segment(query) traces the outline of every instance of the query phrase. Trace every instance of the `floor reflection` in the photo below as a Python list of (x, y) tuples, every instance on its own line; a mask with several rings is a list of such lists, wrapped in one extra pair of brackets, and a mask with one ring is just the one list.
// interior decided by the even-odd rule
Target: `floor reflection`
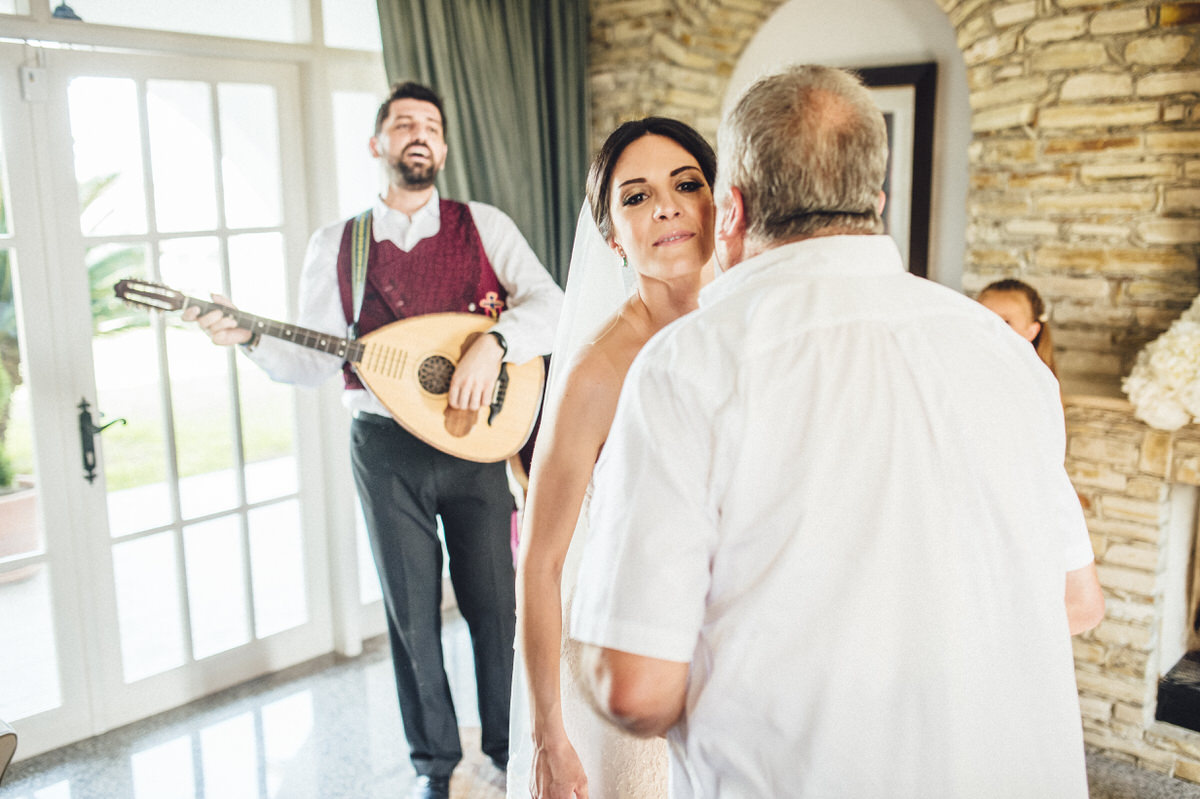
[[(350, 661), (330, 656), (257, 680), (147, 720), (13, 765), (5, 779), (2, 795), (7, 799), (331, 799), (342, 797), (369, 799), (403, 796), (412, 779), (385, 638), (370, 641), (363, 655)], [(444, 634), (447, 667), (463, 732), (464, 758), (452, 785), (454, 797), (501, 797), (502, 777), (479, 750), (471, 652), (464, 622), (457, 616), (448, 621)]]
[[(176, 710), (11, 766), (0, 794), (5, 799), (352, 799), (394, 799), (405, 796), (412, 781), (385, 638), (370, 640), (362, 656), (351, 660), (327, 657), (242, 685)], [(452, 799), (502, 799), (502, 776), (480, 751), (471, 650), (465, 624), (457, 615), (447, 620), (443, 638), (447, 669), (462, 730), (464, 757), (452, 781)], [(1200, 786), (1094, 754), (1088, 760), (1091, 799), (1200, 799)]]

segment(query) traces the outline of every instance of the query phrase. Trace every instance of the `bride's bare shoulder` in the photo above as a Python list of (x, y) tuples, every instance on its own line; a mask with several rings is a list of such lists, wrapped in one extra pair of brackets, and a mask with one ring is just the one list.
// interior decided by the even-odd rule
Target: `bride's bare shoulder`
[(605, 394), (618, 395), (625, 376), (642, 343), (638, 338), (637, 333), (623, 315), (618, 312), (599, 333), (593, 341), (580, 350), (572, 365), (568, 380), (578, 388)]
[(620, 393), (625, 376), (639, 348), (635, 333), (621, 314), (616, 314), (590, 343), (578, 351), (568, 368), (562, 401), (573, 412), (597, 416), (602, 419), (610, 418)]

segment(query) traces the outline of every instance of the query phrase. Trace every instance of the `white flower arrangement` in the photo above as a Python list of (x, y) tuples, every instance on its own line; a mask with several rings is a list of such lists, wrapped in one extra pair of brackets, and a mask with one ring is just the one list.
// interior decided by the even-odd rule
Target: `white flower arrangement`
[(1134, 415), (1152, 427), (1163, 430), (1175, 430), (1200, 417), (1200, 296), (1163, 334), (1142, 348), (1138, 354), (1132, 371), (1123, 381), (1122, 386), (1134, 407)]

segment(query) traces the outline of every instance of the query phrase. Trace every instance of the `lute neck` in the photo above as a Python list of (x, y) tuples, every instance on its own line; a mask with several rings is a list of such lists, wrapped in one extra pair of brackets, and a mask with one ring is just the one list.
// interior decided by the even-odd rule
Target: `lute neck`
[(199, 308), (201, 315), (213, 310), (219, 310), (236, 321), (239, 326), (261, 335), (279, 338), (304, 347), (332, 354), (352, 363), (356, 363), (362, 360), (363, 346), (361, 342), (338, 337), (325, 333), (265, 318), (225, 305), (192, 297), (186, 297), (181, 310), (191, 307)]

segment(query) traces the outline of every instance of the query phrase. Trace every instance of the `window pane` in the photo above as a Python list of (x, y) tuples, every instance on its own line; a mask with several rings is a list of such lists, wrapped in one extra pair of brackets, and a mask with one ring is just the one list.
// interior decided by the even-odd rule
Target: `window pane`
[[(271, 380), (264, 372), (247, 358), (237, 357), (236, 362), (240, 394), (248, 502), (258, 502), (292, 494), (298, 490), (295, 460), (294, 388)], [(277, 320), (286, 320), (286, 291), (282, 235), (275, 233), (237, 235), (229, 239), (229, 252), (232, 292), (238, 306), (258, 315)]]
[(324, 3), (324, 37), (326, 46), (377, 52), (381, 52), (382, 46), (378, 12), (377, 0), (338, 0)]
[[(0, 161), (0, 236), (7, 236), (11, 231), (8, 219), (8, 204), (6, 200), (7, 189), (6, 186), (6, 178), (3, 161)], [(3, 157), (3, 150), (0, 148), (0, 159)], [(4, 143), (0, 140), (0, 147)]]
[(217, 226), (212, 114), (210, 85), (202, 82), (153, 80), (147, 82), (147, 102), (157, 230), (165, 232), (211, 230)]
[[(235, 471), (230, 376), (230, 351), (216, 346), (192, 324), (184, 323), (178, 314), (166, 314), (165, 321), (174, 423), (181, 509), (184, 518), (193, 518), (233, 507), (237, 505), (237, 487)], [(212, 236), (163, 241), (160, 266), (164, 282), (197, 297), (207, 299), (210, 292), (221, 290), (219, 241)]]
[(71, 0), (69, 6), (86, 22), (140, 28), (283, 42), (305, 42), (309, 40), (308, 4), (285, 0), (208, 0), (192, 3), (166, 2), (159, 0)]
[(252, 363), (241, 364), (239, 358), (239, 379), (242, 383), (242, 413), (245, 444), (245, 471), (247, 500), (250, 504), (296, 494), (298, 490), (297, 464), (294, 456), (291, 391), (289, 387), (271, 381)]
[(245, 310), (257, 315), (285, 322), (287, 315), (287, 291), (283, 236), (278, 233), (260, 233), (233, 236), (229, 237), (229, 254), (231, 290), (235, 304)]
[(171, 374), (181, 511), (183, 518), (190, 519), (235, 507), (238, 503), (234, 455), (228, 349), (213, 345), (205, 335), (196, 331), (191, 329), (168, 328), (168, 346)]
[(111, 287), (122, 278), (147, 278), (148, 248), (142, 244), (106, 244), (89, 248), (86, 258), (92, 285), (93, 336), (92, 343), (97, 389), (97, 408), (90, 409), (100, 425), (113, 418), (125, 418), (128, 424), (112, 426), (95, 440), (103, 455), (98, 460), (104, 469), (111, 536), (118, 537), (168, 524), (174, 519), (168, 482), (165, 412), (159, 380), (159, 346), (151, 311), (117, 301)]
[(339, 212), (343, 217), (355, 215), (371, 205), (382, 187), (382, 172), (377, 160), (371, 157), (366, 143), (373, 133), (373, 127), (380, 100), (375, 94), (362, 92), (334, 92), (332, 97), (337, 186)]
[(125, 679), (130, 682), (165, 671), (183, 664), (185, 659), (176, 544), (172, 533), (165, 532), (132, 541), (117, 544), (113, 549), (114, 573)]
[(5, 560), (19, 558), (41, 552), (44, 546), (37, 505), (36, 481), (33, 472), (33, 443), (31, 406), (28, 387), (24, 379), (26, 367), (22, 357), (18, 311), (16, 306), (17, 260), (15, 251), (0, 249), (0, 570)]
[(192, 628), (194, 657), (198, 659), (227, 650), (250, 640), (245, 587), (244, 560), (241, 543), (240, 517), (227, 516), (207, 522), (187, 527), (184, 531), (186, 570)]
[(71, 125), (74, 143), (75, 171), (78, 185), (82, 232), (86, 235), (141, 234), (147, 232), (136, 85), (131, 79), (80, 77), (71, 81), (68, 91)]
[(275, 90), (270, 85), (224, 84), (218, 85), (222, 163), (223, 192), (227, 227), (235, 228), (275, 226), (281, 222), (279, 145)]
[[(221, 292), (222, 286), (219, 240), (212, 236), (169, 239), (160, 244), (159, 269), (163, 282), (183, 292), (207, 300), (211, 292)], [(176, 315), (167, 314), (164, 318), (177, 319)], [(188, 325), (187, 329), (196, 331), (195, 325)]]
[(35, 564), (14, 572), (0, 573), (0, 606), (5, 610), (0, 615), (0, 652), (6, 653), (0, 659), (0, 682), (5, 688), (0, 694), (0, 717), (12, 722), (56, 707), (61, 704), (56, 645), (54, 639), (54, 622), (51, 607), (49, 567), (42, 564)]
[(13, 577), (12, 570), (25, 571), (28, 567), (16, 562), (24, 557), (42, 553), (43, 549), (37, 502), (38, 494), (32, 475), (25, 474), (15, 478), (10, 486), (0, 489), (0, 582)]
[[(304, 563), (298, 501), (293, 500), (257, 509), (249, 513), (250, 546), (257, 636), (261, 638), (305, 623), (308, 619), (304, 573)], [(284, 466), (294, 473), (294, 468), (289, 461)]]

